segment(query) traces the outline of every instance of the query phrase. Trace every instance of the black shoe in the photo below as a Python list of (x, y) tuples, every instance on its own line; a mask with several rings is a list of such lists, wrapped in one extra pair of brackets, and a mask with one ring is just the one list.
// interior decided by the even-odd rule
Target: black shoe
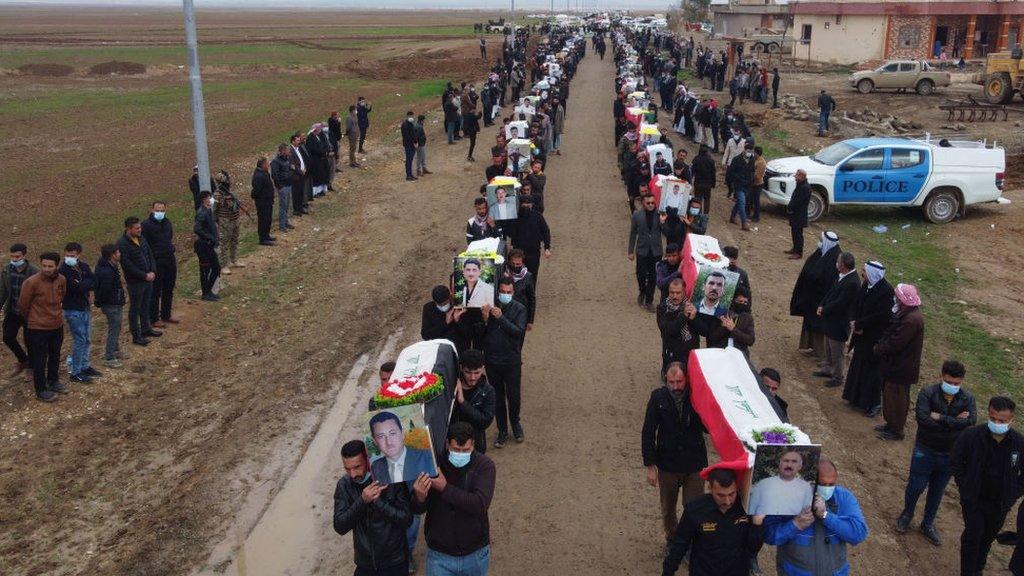
[(418, 180), (418, 178), (414, 176), (407, 176), (406, 179), (406, 181), (414, 181)]
[(70, 381), (75, 383), (88, 384), (92, 383), (92, 378), (83, 372), (77, 375), (70, 375)]
[(36, 399), (42, 402), (50, 403), (56, 401), (56, 394), (52, 391), (48, 390), (44, 390), (41, 392), (36, 392)]
[(822, 370), (817, 370), (813, 372), (813, 376), (818, 377), (832, 378), (832, 375), (830, 372)]
[(97, 378), (102, 377), (102, 373), (90, 366), (82, 372), (93, 378)]
[[(329, 191), (334, 191), (336, 190), (332, 187), (334, 186), (329, 185), (327, 189)], [(340, 172), (340, 170), (337, 170), (337, 172)]]
[(286, 227), (287, 230), (292, 230), (296, 228), (292, 225), (290, 224), (287, 224)]
[(507, 432), (500, 432), (494, 442), (494, 447), (499, 449), (504, 448), (508, 441), (508, 437)]
[(869, 418), (874, 418), (879, 415), (881, 410), (881, 406), (874, 406), (865, 412), (865, 416)]
[(261, 241), (258, 243), (262, 246), (275, 246), (277, 242), (266, 240), (265, 241)]
[(920, 527), (921, 532), (929, 542), (930, 542), (935, 546), (941, 546), (941, 539), (937, 531), (933, 525), (926, 524), (922, 523)]
[(270, 236), (269, 235), (268, 240), (272, 242), (276, 242), (276, 237)]
[(525, 440), (524, 432), (520, 423), (513, 423), (512, 426), (513, 437), (517, 443), (523, 443)]
[(132, 343), (138, 346), (148, 346), (149, 342), (151, 341), (147, 338), (142, 337), (144, 338), (133, 338)]
[(214, 294), (210, 293), (211, 294), (204, 294), (201, 298), (201, 300), (208, 301), (219, 301), (220, 297)]
[(163, 332), (156, 330), (150, 330), (148, 331), (143, 333), (143, 336), (148, 337), (159, 337), (163, 335)]
[(876, 437), (882, 440), (893, 441), (902, 441), (904, 438), (904, 434), (900, 434), (892, 432), (887, 430), (884, 430), (876, 433)]
[(888, 431), (889, 429), (887, 423), (884, 423), (876, 425), (873, 428), (874, 431), (879, 432)]
[(842, 387), (843, 383), (835, 381), (836, 380), (830, 380), (823, 385), (827, 388), (833, 388)]
[(637, 295), (637, 304), (638, 306), (642, 306), (644, 301), (644, 297), (642, 293)]
[[(60, 381), (52, 382), (47, 384), (49, 390), (56, 393), (63, 394), (67, 394), (69, 390), (68, 386)], [(91, 383), (91, 380), (86, 379), (82, 383)]]
[(897, 518), (895, 526), (895, 531), (900, 534), (906, 533), (909, 529), (912, 518), (904, 513)]
[(292, 217), (301, 217), (304, 213), (300, 210), (296, 210), (298, 211), (293, 211)]

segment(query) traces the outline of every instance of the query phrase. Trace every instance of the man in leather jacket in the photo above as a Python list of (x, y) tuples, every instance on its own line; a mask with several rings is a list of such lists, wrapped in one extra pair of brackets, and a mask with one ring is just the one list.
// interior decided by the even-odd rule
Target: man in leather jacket
[(410, 495), (405, 483), (382, 485), (372, 480), (365, 445), (361, 440), (352, 440), (343, 445), (341, 453), (346, 475), (337, 482), (334, 497), (334, 531), (343, 535), (353, 531), (355, 576), (407, 576), (409, 557), (406, 542), (406, 530), (412, 522), (410, 507)]

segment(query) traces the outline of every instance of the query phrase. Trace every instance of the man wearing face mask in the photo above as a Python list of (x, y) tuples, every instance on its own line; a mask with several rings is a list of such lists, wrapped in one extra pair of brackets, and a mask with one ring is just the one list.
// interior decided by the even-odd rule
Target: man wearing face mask
[(460, 354), (470, 346), (471, 329), (465, 319), (466, 308), (453, 308), (449, 286), (439, 285), (433, 288), (431, 300), (423, 305), (421, 327), (421, 336), (423, 340), (444, 339), (450, 340), (456, 347), (456, 351)]
[(859, 408), (869, 417), (876, 417), (881, 412), (881, 392), (882, 382), (878, 359), (873, 352), (873, 348), (889, 324), (891, 317), (891, 306), (894, 294), (893, 288), (885, 279), (885, 267), (880, 261), (869, 261), (863, 268), (863, 276), (861, 286), (853, 305), (853, 333), (849, 344), (853, 352), (842, 397), (852, 406)]
[(669, 364), (665, 373), (665, 385), (652, 391), (647, 406), (641, 434), (642, 459), (647, 471), (647, 481), (649, 485), (659, 487), (659, 497), (664, 535), (667, 543), (671, 541), (677, 530), (677, 507), (680, 497), (684, 505), (704, 495), (704, 483), (699, 473), (708, 463), (704, 435), (706, 431), (700, 418), (692, 406), (686, 372), (682, 363), (675, 361)]
[(699, 334), (705, 336), (707, 348), (718, 348), (735, 347), (749, 358), (749, 346), (753, 345), (755, 340), (755, 327), (751, 309), (749, 288), (737, 284), (729, 312), (716, 318), (706, 314), (698, 314), (694, 320), (694, 326)]
[(494, 419), (496, 396), (494, 388), (489, 384), (485, 372), (485, 358), (482, 351), (470, 349), (461, 353), (459, 357), (460, 367), (460, 375), (455, 388), (455, 402), (449, 423), (460, 422), (470, 423), (474, 430), (474, 445), (479, 452), (486, 453), (486, 430)]
[(524, 305), (527, 310), (527, 318), (526, 331), (532, 330), (536, 311), (536, 290), (533, 276), (526, 266), (523, 252), (517, 248), (508, 252), (508, 265), (505, 269), (505, 274), (511, 278), (514, 284), (514, 299)]
[(826, 293), (816, 311), (822, 322), (826, 339), (826, 355), (818, 370), (814, 372), (814, 376), (829, 378), (825, 387), (840, 387), (844, 386), (845, 354), (846, 341), (849, 337), (849, 329), (852, 307), (859, 289), (858, 277), (855, 272), (855, 259), (852, 253), (842, 252), (837, 260), (838, 279)]
[(90, 383), (93, 378), (101, 376), (100, 372), (92, 368), (90, 361), (91, 327), (91, 319), (89, 293), (95, 288), (95, 277), (89, 265), (80, 259), (83, 246), (76, 242), (66, 244), (64, 260), (58, 271), (66, 279), (66, 292), (62, 304), (64, 319), (73, 342), (68, 367), (71, 381), (78, 383)]
[(412, 111), (408, 111), (405, 121), (401, 124), (401, 135), (405, 158), (405, 163), (406, 181), (414, 181), (418, 179), (412, 173), (413, 162), (418, 144), (416, 133), (415, 116)]
[(488, 457), (475, 449), (474, 428), (466, 422), (454, 422), (447, 428), (446, 458), (438, 461), (438, 476), (434, 479), (422, 473), (413, 484), (414, 496), (412, 503), (413, 513), (426, 513), (424, 533), (428, 548), (426, 560), (426, 573), (450, 576), (486, 576), (489, 565), (489, 522), (488, 511), (494, 492), (496, 473), (494, 462)]
[(994, 396), (989, 400), (987, 422), (964, 430), (957, 438), (950, 457), (953, 476), (958, 487), (965, 531), (961, 534), (961, 576), (975, 576), (983, 573), (991, 545), (1004, 523), (1006, 515), (1024, 491), (1024, 436), (1012, 428), (1015, 411), (1015, 402), (1006, 396)]
[(542, 214), (534, 210), (534, 201), (532, 196), (524, 195), (519, 198), (520, 204), (517, 219), (510, 222), (508, 233), (514, 247), (523, 251), (525, 264), (534, 277), (535, 284), (539, 282), (539, 269), (542, 248), (545, 259), (551, 257), (551, 234), (546, 220)]
[(14, 355), (17, 363), (10, 377), (14, 378), (30, 367), (28, 354), (17, 339), (18, 331), (22, 332), (26, 348), (28, 343), (27, 326), (24, 316), (18, 309), (18, 300), (22, 286), (25, 280), (39, 271), (27, 261), (27, 245), (20, 243), (16, 243), (10, 246), (10, 263), (4, 267), (0, 273), (0, 308), (4, 308), (5, 314), (3, 321), (3, 341)]
[(66, 278), (58, 272), (60, 257), (57, 253), (47, 252), (40, 255), (40, 271), (23, 282), (18, 299), (18, 309), (24, 316), (28, 327), (27, 340), (36, 398), (44, 402), (54, 402), (57, 393), (68, 393), (68, 387), (59, 380), (60, 351), (63, 340), (63, 324), (62, 303), (67, 291)]
[(726, 179), (730, 186), (735, 199), (729, 222), (735, 224), (736, 215), (740, 216), (741, 230), (750, 231), (746, 206), (746, 198), (748, 193), (754, 193), (751, 187), (753, 180), (756, 162), (754, 157), (752, 144), (746, 144), (743, 153), (734, 157), (728, 167), (726, 175)]
[(194, 245), (194, 250), (197, 256), (200, 276), (200, 283), (202, 295), (201, 299), (207, 301), (216, 301), (221, 298), (213, 293), (213, 288), (220, 274), (220, 267), (216, 249), (219, 243), (219, 236), (212, 212), (212, 195), (208, 192), (203, 192), (201, 199), (202, 205), (196, 213), (194, 227), (195, 240)]
[(152, 251), (155, 263), (155, 278), (152, 285), (149, 314), (151, 324), (158, 329), (168, 324), (176, 324), (180, 321), (172, 317), (173, 300), (177, 271), (172, 222), (166, 217), (166, 203), (158, 200), (153, 202), (149, 217), (142, 221), (142, 234)]
[(838, 485), (838, 470), (830, 460), (822, 456), (819, 461), (816, 493), (811, 506), (795, 516), (769, 516), (765, 523), (765, 543), (777, 547), (776, 563), (780, 576), (832, 576), (836, 574), (849, 574), (850, 568), (847, 559), (847, 546), (855, 546), (866, 540), (868, 529), (857, 498), (846, 488)]
[(885, 423), (875, 427), (878, 438), (885, 440), (902, 440), (909, 406), (909, 388), (918, 382), (924, 338), (924, 319), (920, 310), (921, 300), (914, 285), (900, 283), (896, 287), (892, 310), (894, 317), (873, 350), (879, 358), (883, 382), (883, 415)]
[(412, 522), (410, 493), (405, 482), (384, 485), (372, 480), (365, 445), (361, 440), (352, 440), (342, 446), (341, 453), (345, 474), (338, 482), (334, 494), (334, 507), (333, 522), (334, 530), (339, 534), (353, 533), (354, 560), (356, 567), (354, 576), (406, 576), (411, 558), (407, 553), (406, 530)]
[(521, 396), (522, 344), (527, 322), (527, 310), (522, 304), (514, 300), (514, 283), (511, 278), (503, 277), (498, 282), (498, 306), (484, 305), (481, 309), (483, 320), (483, 351), (485, 355), (487, 376), (496, 393), (496, 412), (495, 417), (498, 433), (494, 443), (495, 448), (503, 448), (508, 442), (509, 422), (515, 439), (519, 443), (524, 442), (524, 434), (520, 421)]
[(941, 370), (941, 382), (922, 388), (917, 396), (915, 414), (918, 425), (914, 448), (912, 452), (908, 482), (905, 493), (905, 506), (896, 522), (896, 531), (903, 534), (910, 528), (918, 499), (927, 487), (928, 493), (923, 519), (920, 528), (923, 535), (936, 546), (942, 543), (934, 524), (944, 492), (952, 474), (950, 460), (950, 453), (956, 440), (962, 432), (976, 423), (976, 407), (973, 395), (962, 388), (966, 371), (965, 367), (959, 361), (951, 360), (943, 363)]

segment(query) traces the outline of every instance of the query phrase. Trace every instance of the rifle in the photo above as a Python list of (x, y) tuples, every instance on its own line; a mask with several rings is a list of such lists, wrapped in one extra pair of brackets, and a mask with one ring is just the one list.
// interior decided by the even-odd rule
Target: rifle
[(220, 192), (228, 197), (234, 201), (240, 212), (241, 212), (247, 216), (250, 222), (255, 222), (254, 218), (249, 211), (241, 201), (231, 192), (229, 188), (218, 186)]

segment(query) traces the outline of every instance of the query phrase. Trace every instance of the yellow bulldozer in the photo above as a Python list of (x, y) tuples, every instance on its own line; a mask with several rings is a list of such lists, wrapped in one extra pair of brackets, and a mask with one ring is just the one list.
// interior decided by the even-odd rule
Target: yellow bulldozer
[(1024, 91), (1022, 91), (1022, 81), (1024, 81), (1024, 66), (1022, 58), (1022, 51), (1019, 47), (1009, 51), (996, 52), (988, 55), (986, 62), (986, 69), (984, 75), (977, 79), (984, 86), (984, 90), (987, 101), (992, 104), (1005, 104), (1011, 101), (1015, 93), (1020, 93), (1024, 98)]

